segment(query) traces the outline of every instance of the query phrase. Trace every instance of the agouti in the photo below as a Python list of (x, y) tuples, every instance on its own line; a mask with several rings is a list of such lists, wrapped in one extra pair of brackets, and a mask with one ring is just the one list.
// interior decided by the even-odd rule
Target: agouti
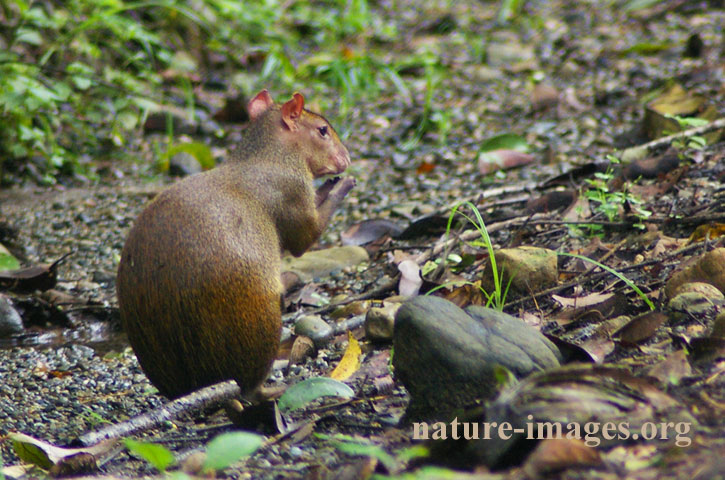
[(315, 192), (313, 178), (342, 173), (350, 163), (349, 153), (328, 121), (320, 115), (304, 109), (304, 97), (297, 92), (283, 105), (275, 104), (266, 89), (249, 101), (250, 124), (243, 132), (241, 142), (229, 161), (214, 169), (184, 179), (160, 193), (139, 216), (129, 234), (122, 252), (117, 279), (117, 292), (122, 323), (143, 370), (162, 394), (172, 398), (223, 380), (235, 379), (244, 394), (251, 392), (263, 382), (278, 350), (281, 325), (281, 254), (284, 249), (298, 257), (317, 240), (337, 207), (356, 182), (352, 177), (329, 179)]

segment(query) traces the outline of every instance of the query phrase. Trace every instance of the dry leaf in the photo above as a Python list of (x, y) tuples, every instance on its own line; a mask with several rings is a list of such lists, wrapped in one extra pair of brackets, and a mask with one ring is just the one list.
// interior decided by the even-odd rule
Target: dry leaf
[(650, 311), (633, 319), (620, 329), (613, 333), (613, 337), (618, 338), (625, 344), (635, 345), (653, 336), (657, 330), (668, 318), (665, 314), (655, 311)]
[(358, 370), (360, 366), (360, 362), (359, 360), (362, 353), (359, 343), (349, 330), (348, 335), (348, 346), (342, 358), (336, 368), (330, 373), (329, 377), (336, 380), (342, 381), (348, 378)]
[(691, 376), (692, 371), (686, 350), (682, 349), (670, 354), (662, 361), (648, 369), (647, 374), (657, 379), (666, 384), (677, 385), (683, 377)]
[(412, 297), (418, 294), (423, 282), (421, 277), (420, 268), (416, 262), (412, 260), (403, 260), (398, 266), (398, 268), (401, 273), (399, 284), (399, 295), (406, 297)]
[(478, 161), (478, 168), (480, 173), (485, 175), (500, 170), (505, 170), (526, 165), (531, 163), (536, 159), (533, 155), (515, 150), (500, 149), (486, 152), (481, 154)]
[(602, 464), (599, 453), (596, 449), (586, 446), (582, 440), (563, 438), (559, 439), (546, 439), (538, 443), (537, 447), (524, 464), (523, 469), (529, 478), (538, 478), (546, 474), (574, 467), (590, 467)]
[(392, 221), (384, 219), (370, 219), (353, 225), (341, 234), (341, 240), (343, 245), (364, 245), (378, 240), (386, 236), (394, 237), (400, 234), (404, 230)]
[(110, 451), (117, 442), (117, 440), (109, 440), (84, 448), (62, 448), (21, 433), (11, 433), (7, 436), (13, 443), (13, 448), (17, 456), (24, 461), (42, 467), (40, 468), (49, 469), (63, 460), (82, 453), (97, 457)]
[(71, 254), (67, 254), (49, 265), (40, 265), (14, 270), (9, 270), (0, 272), (0, 290), (8, 290), (21, 293), (32, 292), (37, 290), (44, 291), (53, 288), (56, 284), (57, 268), (62, 261)]
[(586, 307), (603, 303), (615, 295), (612, 293), (594, 293), (585, 296), (570, 298), (557, 295), (552, 295), (552, 299), (559, 303), (563, 307), (571, 307), (575, 308), (580, 307)]

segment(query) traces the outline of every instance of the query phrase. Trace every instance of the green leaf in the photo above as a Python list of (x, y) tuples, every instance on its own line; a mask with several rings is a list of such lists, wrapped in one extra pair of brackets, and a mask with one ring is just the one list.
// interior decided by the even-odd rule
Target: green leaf
[(203, 465), (203, 470), (207, 471), (211, 470), (216, 471), (225, 469), (242, 458), (246, 456), (250, 455), (260, 448), (264, 442), (264, 437), (256, 434), (241, 431), (239, 432), (230, 432), (219, 435), (209, 442), (206, 449), (206, 458)]
[(123, 129), (127, 130), (131, 130), (138, 125), (138, 114), (132, 111), (128, 110), (123, 111), (119, 112), (116, 118), (117, 123), (121, 125)]
[(166, 157), (169, 159), (178, 153), (187, 153), (195, 157), (202, 167), (204, 169), (208, 169), (213, 168), (215, 163), (210, 148), (205, 144), (198, 142), (191, 142), (172, 146), (168, 151)]
[(124, 444), (129, 451), (141, 457), (155, 467), (160, 472), (165, 472), (168, 467), (172, 465), (175, 461), (173, 453), (166, 448), (157, 444), (141, 442), (130, 439), (124, 439)]
[(20, 441), (13, 439), (13, 449), (16, 455), (23, 461), (40, 467), (47, 470), (51, 467), (53, 463), (44, 450), (40, 447), (29, 442)]
[(92, 83), (92, 82), (89, 78), (81, 76), (75, 76), (71, 77), (73, 82), (77, 89), (82, 90), (86, 90), (91, 87)]
[(312, 401), (325, 396), (333, 396), (347, 398), (352, 398), (355, 392), (347, 385), (339, 381), (325, 377), (315, 377), (300, 382), (287, 389), (278, 401), (278, 407), (283, 412), (292, 411), (301, 408)]
[(337, 440), (333, 440), (334, 447), (346, 454), (354, 456), (362, 456), (375, 458), (383, 464), (388, 471), (393, 471), (397, 469), (398, 465), (394, 457), (384, 450), (381, 446), (363, 443), (357, 441)]
[(621, 52), (625, 54), (632, 53), (647, 55), (653, 55), (666, 50), (673, 48), (674, 44), (670, 42), (661, 42), (657, 43), (651, 42), (641, 42), (628, 47)]
[(498, 23), (505, 24), (510, 20), (516, 17), (520, 12), (523, 2), (522, 0), (502, 0), (500, 4), (499, 10), (497, 18)]
[(524, 138), (518, 135), (511, 133), (505, 133), (490, 138), (484, 141), (479, 148), (479, 152), (488, 152), (496, 150), (513, 150), (527, 153), (530, 149), (530, 147)]
[(20, 264), (18, 260), (0, 243), (0, 271), (10, 270), (14, 270), (20, 268)]
[(624, 11), (633, 11), (648, 8), (662, 2), (662, 0), (630, 0), (624, 7)]
[(33, 30), (25, 28), (19, 28), (17, 32), (16, 40), (17, 44), (22, 42), (37, 46), (42, 44), (42, 38), (40, 34), (37, 30)]

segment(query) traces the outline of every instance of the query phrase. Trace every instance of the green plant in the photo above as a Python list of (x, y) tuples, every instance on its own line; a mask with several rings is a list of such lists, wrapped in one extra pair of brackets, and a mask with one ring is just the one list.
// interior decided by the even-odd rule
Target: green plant
[[(437, 290), (455, 284), (465, 284), (477, 287), (483, 293), (487, 300), (486, 305), (502, 312), (513, 276), (510, 277), (505, 287), (502, 283), (502, 278), (503, 271), (499, 272), (496, 261), (495, 254), (485, 223), (481, 217), (480, 212), (474, 204), (469, 201), (465, 201), (454, 206), (449, 216), (446, 229), (445, 238), (448, 240), (454, 217), (457, 213), (462, 216), (476, 228), (480, 235), (481, 239), (471, 244), (486, 248), (491, 266), (494, 289), (490, 294), (482, 287), (472, 282), (465, 281), (461, 282), (450, 282), (436, 287), (430, 290), (428, 294), (432, 293)], [(472, 210), (474, 218), (458, 210), (463, 206), (467, 206)]]
[(129, 451), (134, 453), (144, 459), (160, 472), (165, 473), (168, 468), (175, 463), (175, 459), (173, 453), (165, 447), (157, 444), (137, 441), (132, 439), (126, 438), (124, 440), (124, 444)]
[(101, 415), (94, 411), (89, 407), (85, 406), (82, 413), (80, 415), (81, 418), (92, 427), (94, 428), (102, 424), (110, 424), (111, 422), (101, 416)]
[[(8, 47), (0, 55), (0, 119), (4, 127), (0, 133), (0, 154), (11, 159), (43, 158), (46, 164), (39, 164), (45, 183), (53, 183), (57, 172), (86, 173), (84, 154), (96, 153), (104, 147), (104, 138), (116, 146), (123, 145), (128, 132), (136, 128), (147, 111), (155, 102), (148, 98), (149, 85), (160, 84), (160, 77), (154, 72), (158, 63), (168, 56), (168, 51), (162, 44), (160, 36), (136, 22), (129, 14), (164, 2), (125, 3), (120, 1), (93, 2), (89, 0), (76, 0), (54, 8), (43, 4), (12, 0), (5, 3), (3, 7), (5, 17), (10, 19), (8, 28), (4, 30), (4, 40)], [(103, 129), (97, 132), (96, 125), (104, 125)]]
[[(119, 154), (119, 149), (131, 146), (149, 112), (160, 108), (164, 104), (183, 104), (187, 116), (192, 119), (199, 110), (193, 76), (212, 53), (225, 61), (219, 68), (225, 76), (228, 70), (251, 72), (227, 76), (235, 86), (248, 93), (263, 86), (272, 89), (337, 89), (340, 93), (340, 111), (343, 115), (356, 103), (376, 95), (383, 81), (392, 83), (405, 99), (411, 97), (397, 67), (391, 65), (367, 45), (372, 37), (383, 41), (395, 38), (395, 26), (364, 0), (329, 0), (322, 5), (278, 0), (245, 3), (232, 0), (122, 0), (51, 2), (6, 1), (0, 4), (0, 16), (6, 20), (0, 33), (0, 66), (0, 154), (8, 171), (28, 165), (27, 172), (37, 172), (38, 182), (53, 183), (60, 174), (92, 176), (95, 157)], [(260, 63), (251, 65), (241, 52), (249, 52)], [(356, 48), (344, 47), (354, 36)], [(321, 52), (310, 57), (309, 51)]]
[[(594, 203), (593, 208), (594, 212), (602, 214), (608, 221), (612, 222), (619, 218), (622, 207), (626, 204), (630, 207), (635, 215), (640, 221), (634, 226), (641, 229), (645, 228), (642, 222), (651, 215), (651, 212), (641, 207), (643, 203), (641, 199), (637, 196), (628, 191), (626, 182), (620, 191), (610, 191), (609, 184), (615, 177), (613, 166), (620, 163), (618, 158), (612, 155), (608, 155), (607, 158), (610, 162), (605, 172), (596, 172), (593, 179), (586, 179), (586, 183), (591, 187), (584, 191), (584, 195), (589, 201)], [(598, 231), (602, 227), (597, 225), (591, 224), (591, 232)]]
[(597, 261), (581, 255), (569, 253), (559, 252), (558, 255), (573, 257), (593, 264), (612, 274), (621, 280), (630, 288), (646, 303), (650, 310), (654, 310), (655, 306), (649, 298), (629, 279), (619, 272)]
[[(685, 138), (678, 138), (672, 141), (672, 146), (678, 150), (682, 150), (689, 148), (697, 150), (701, 150), (707, 146), (707, 141), (704, 137), (695, 135)], [(672, 115), (666, 114), (665, 117), (676, 121), (681, 129), (695, 128), (707, 125), (709, 121), (704, 119), (693, 117), (683, 117), (676, 115)]]
[(390, 473), (399, 470), (404, 465), (414, 459), (427, 457), (430, 453), (428, 447), (421, 445), (416, 445), (402, 449), (393, 456), (382, 447), (369, 442), (363, 439), (357, 438), (342, 434), (330, 435), (315, 433), (315, 436), (321, 440), (330, 442), (334, 448), (343, 453), (353, 456), (363, 456), (377, 459)]
[(433, 102), (434, 94), (439, 90), (439, 86), (446, 74), (446, 72), (439, 63), (438, 58), (432, 55), (426, 55), (419, 58), (424, 69), (425, 89), (425, 96), (423, 104), (423, 112), (419, 122), (412, 134), (400, 147), (402, 151), (409, 151), (415, 148), (420, 142), (425, 134), (437, 128), (443, 131), (439, 141), (445, 142), (447, 134), (451, 127), (450, 122), (450, 116), (448, 113), (438, 112), (433, 108)]
[(209, 473), (223, 470), (233, 464), (245, 457), (250, 455), (257, 451), (264, 443), (264, 437), (250, 432), (237, 431), (224, 433), (217, 436), (208, 443), (206, 447), (206, 457), (203, 463), (202, 470), (203, 473)]
[(497, 18), (497, 22), (502, 25), (507, 23), (511, 20), (515, 18), (519, 15), (524, 3), (524, 0), (501, 0), (499, 7)]

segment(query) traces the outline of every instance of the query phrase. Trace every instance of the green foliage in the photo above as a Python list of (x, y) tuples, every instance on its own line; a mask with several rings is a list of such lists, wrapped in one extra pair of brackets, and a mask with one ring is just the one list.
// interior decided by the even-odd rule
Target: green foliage
[(518, 16), (523, 6), (524, 0), (501, 0), (497, 17), (497, 22), (502, 25), (507, 23)]
[(512, 133), (503, 133), (489, 138), (482, 142), (479, 148), (479, 152), (483, 153), (502, 149), (519, 151), (520, 152), (527, 153), (531, 150), (530, 146), (522, 136)]
[(85, 421), (89, 425), (93, 428), (95, 428), (103, 424), (110, 424), (111, 422), (101, 416), (101, 415), (94, 411), (89, 407), (85, 406), (79, 417)]
[(139, 456), (148, 462), (161, 473), (164, 473), (169, 467), (175, 463), (175, 459), (173, 453), (169, 450), (161, 445), (136, 441), (132, 439), (127, 438), (123, 440), (126, 448), (131, 452)]
[(281, 412), (289, 412), (301, 408), (312, 401), (325, 396), (333, 396), (347, 398), (352, 398), (355, 392), (348, 386), (340, 381), (325, 377), (313, 377), (300, 382), (288, 388), (278, 401), (278, 406)]
[(13, 270), (20, 268), (20, 262), (0, 243), (0, 271)]
[(430, 453), (428, 448), (423, 445), (416, 445), (402, 449), (394, 455), (387, 452), (383, 447), (362, 439), (343, 434), (329, 435), (316, 433), (315, 436), (322, 440), (328, 441), (339, 451), (348, 455), (355, 456), (371, 457), (376, 459), (390, 472), (400, 470), (402, 466), (415, 459), (428, 457)]
[(624, 11), (630, 12), (644, 9), (652, 7), (662, 2), (664, 0), (627, 0), (624, 5)]
[[(234, 0), (117, 0), (32, 3), (25, 0), (9, 0), (0, 5), (0, 18), (4, 18), (0, 38), (0, 157), (13, 165), (34, 163), (42, 182), (53, 183), (59, 174), (93, 174), (89, 167), (94, 157), (112, 154), (129, 145), (150, 111), (158, 110), (162, 105), (184, 103), (189, 117), (195, 114), (197, 102), (191, 74), (208, 65), (210, 56), (215, 55), (213, 68), (230, 79), (230, 87), (241, 88), (247, 95), (262, 87), (281, 90), (334, 88), (340, 92), (340, 111), (343, 115), (355, 104), (375, 95), (385, 83), (391, 84), (408, 99), (408, 88), (398, 72), (405, 66), (391, 66), (370, 45), (396, 37), (394, 25), (369, 8), (367, 0), (328, 0), (316, 3), (267, 0), (260, 2), (241, 2)], [(438, 115), (433, 121), (445, 125), (445, 118)]]
[[(673, 140), (672, 145), (679, 150), (690, 148), (697, 150), (701, 150), (707, 146), (707, 139), (701, 136), (694, 135), (686, 138), (680, 138)], [(681, 129), (695, 128), (704, 126), (711, 123), (707, 120), (695, 117), (684, 117), (676, 115), (672, 115), (666, 114), (665, 117), (676, 121)]]
[(217, 436), (208, 443), (206, 449), (206, 458), (203, 464), (202, 471), (207, 472), (223, 470), (246, 456), (250, 455), (257, 451), (264, 443), (264, 437), (259, 435), (247, 432), (238, 431), (225, 433)]
[[(409, 151), (415, 148), (427, 133), (437, 131), (439, 134), (439, 144), (444, 144), (449, 130), (451, 129), (450, 117), (450, 113), (434, 109), (433, 102), (434, 94), (439, 91), (439, 86), (447, 74), (447, 72), (436, 57), (431, 54), (426, 54), (415, 60), (414, 65), (419, 65), (424, 68), (425, 90), (425, 96), (423, 106), (423, 112), (419, 122), (412, 134), (401, 146), (401, 151)], [(413, 65), (405, 65), (408, 68)]]
[(8, 47), (0, 54), (0, 119), (4, 126), (0, 134), (0, 154), (13, 159), (40, 157), (45, 159), (43, 180), (52, 184), (55, 173), (81, 171), (80, 157), (86, 153), (97, 153), (106, 142), (119, 146), (123, 144), (127, 133), (137, 127), (143, 115), (153, 103), (147, 96), (148, 89), (161, 81), (154, 72), (157, 64), (170, 55), (158, 34), (136, 22), (131, 14), (140, 14), (156, 2), (128, 4), (119, 0), (100, 2), (76, 0), (55, 8), (38, 3), (29, 3), (22, 0), (10, 0), (4, 4), (4, 16), (9, 19), (3, 40)]
[[(593, 203), (593, 211), (602, 214), (608, 221), (612, 222), (618, 219), (620, 215), (622, 207), (626, 204), (630, 207), (635, 216), (641, 221), (634, 226), (642, 229), (645, 227), (641, 222), (651, 216), (651, 212), (641, 207), (643, 201), (637, 196), (628, 191), (626, 183), (620, 191), (610, 191), (609, 182), (613, 180), (615, 176), (612, 166), (619, 163), (619, 159), (609, 154), (608, 158), (610, 164), (604, 173), (599, 172), (594, 174), (595, 178), (585, 180), (589, 187), (584, 193), (584, 197)], [(593, 225), (591, 227), (592, 233), (600, 230), (601, 226)]]
[[(492, 273), (494, 289), (493, 292), (489, 293), (479, 285), (469, 281), (447, 283), (436, 287), (430, 290), (428, 294), (432, 293), (437, 290), (443, 288), (453, 285), (465, 284), (477, 286), (487, 299), (486, 305), (502, 312), (508, 292), (513, 277), (510, 277), (508, 282), (504, 287), (501, 276), (503, 272), (499, 272), (492, 243), (488, 234), (485, 223), (481, 217), (480, 212), (474, 204), (468, 201), (464, 201), (456, 205), (452, 210), (448, 220), (445, 237), (449, 238), (452, 225), (456, 213), (462, 216), (477, 229), (481, 237), (481, 239), (474, 243), (486, 249), (492, 269)], [(473, 213), (474, 218), (460, 211), (463, 206), (469, 207)]]

